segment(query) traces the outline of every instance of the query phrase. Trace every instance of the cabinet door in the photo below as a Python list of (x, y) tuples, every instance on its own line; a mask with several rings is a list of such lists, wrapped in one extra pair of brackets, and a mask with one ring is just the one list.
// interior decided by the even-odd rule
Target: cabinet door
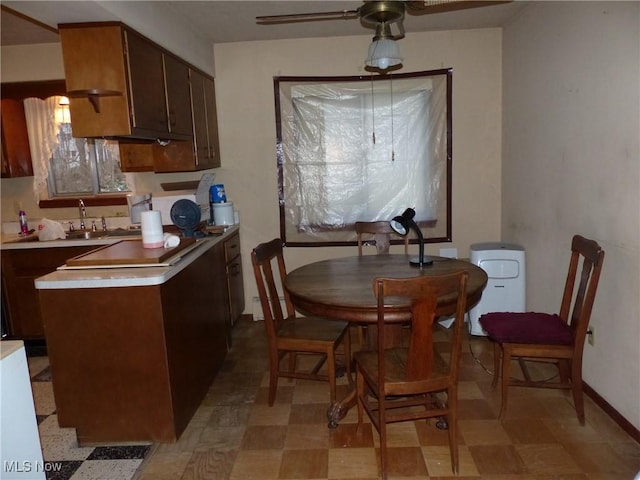
[(133, 130), (139, 133), (148, 133), (161, 135), (169, 133), (164, 82), (163, 54), (156, 46), (140, 36), (128, 30), (125, 31), (127, 44), (131, 115)]
[[(63, 25), (59, 28), (64, 64), (66, 87), (70, 100), (70, 113), (74, 137), (124, 136), (131, 134), (131, 125), (128, 104), (127, 78), (125, 69), (123, 33), (120, 25), (83, 27), (77, 28)], [(90, 101), (88, 95), (91, 91), (97, 93), (99, 112)]]
[(221, 166), (218, 131), (217, 112), (215, 93), (215, 84), (213, 79), (205, 77), (204, 82), (205, 105), (207, 122), (207, 137), (208, 141), (207, 162), (208, 168), (213, 168)]
[(205, 101), (204, 76), (191, 69), (191, 96), (193, 119), (195, 157), (195, 163), (197, 167), (208, 165), (208, 160), (209, 148), (208, 143), (207, 116)]
[(192, 118), (191, 113), (190, 90), (189, 68), (187, 64), (168, 54), (163, 54), (165, 77), (165, 86), (167, 103), (166, 108), (168, 115), (168, 127), (170, 132), (175, 135), (182, 135), (187, 139), (191, 139), (193, 134)]
[(229, 297), (230, 309), (230, 319), (232, 326), (236, 323), (244, 311), (244, 299), (243, 276), (241, 256), (237, 255), (227, 266), (227, 273)]
[(2, 177), (13, 177), (32, 176), (33, 174), (29, 143), (24, 109), (22, 101), (13, 99), (2, 99), (1, 104), (1, 124), (2, 146)]
[(226, 268), (227, 288), (227, 292), (229, 308), (229, 335), (227, 339), (231, 347), (231, 328), (237, 321), (244, 311), (244, 295), (243, 278), (242, 263), (240, 251), (240, 240), (239, 233), (236, 233), (225, 240), (224, 245)]

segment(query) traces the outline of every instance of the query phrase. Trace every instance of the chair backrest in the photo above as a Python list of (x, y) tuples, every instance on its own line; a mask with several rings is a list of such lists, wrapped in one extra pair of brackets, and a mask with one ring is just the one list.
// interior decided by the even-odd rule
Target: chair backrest
[[(576, 348), (582, 349), (586, 335), (604, 258), (604, 252), (597, 242), (585, 238), (579, 235), (575, 235), (572, 240), (572, 253), (559, 315), (571, 327)], [(578, 276), (580, 262), (582, 267)]]
[[(407, 382), (415, 382), (428, 379), (432, 372), (434, 363), (433, 328), (438, 300), (443, 298), (456, 299), (456, 312), (452, 330), (452, 339), (447, 364), (450, 381), (457, 381), (459, 360), (466, 303), (466, 288), (469, 273), (463, 270), (451, 274), (435, 276), (423, 276), (411, 278), (375, 278), (374, 289), (377, 299), (378, 325), (378, 354), (381, 359), (386, 348), (385, 329), (385, 313), (397, 311), (399, 301), (411, 304), (411, 334), (406, 365), (405, 376)], [(379, 384), (384, 385), (385, 371), (384, 362), (379, 363)]]
[[(363, 247), (366, 238), (372, 236), (377, 250), (377, 254), (388, 254), (392, 235), (398, 236), (391, 227), (388, 221), (377, 221), (367, 222), (359, 221), (355, 223), (355, 229), (357, 236), (358, 253), (361, 257), (363, 254)], [(404, 253), (408, 255), (409, 235), (403, 237), (404, 243)]]
[[(261, 305), (263, 311), (266, 331), (270, 340), (275, 339), (279, 327), (285, 319), (295, 317), (295, 311), (283, 284), (286, 274), (282, 243), (281, 239), (277, 238), (261, 244), (254, 248), (251, 255), (253, 267)], [(283, 311), (280, 299), (283, 295), (285, 299), (286, 312)]]

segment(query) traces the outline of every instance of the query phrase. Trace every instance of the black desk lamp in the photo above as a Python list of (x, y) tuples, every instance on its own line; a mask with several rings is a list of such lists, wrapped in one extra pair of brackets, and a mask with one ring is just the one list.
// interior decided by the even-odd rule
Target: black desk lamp
[(411, 208), (407, 208), (401, 216), (394, 217), (390, 222), (391, 228), (398, 234), (405, 237), (409, 232), (410, 229), (415, 230), (419, 241), (419, 257), (410, 260), (410, 265), (421, 267), (431, 265), (433, 264), (433, 260), (429, 257), (424, 257), (424, 239), (421, 230), (413, 219), (415, 215), (415, 211)]

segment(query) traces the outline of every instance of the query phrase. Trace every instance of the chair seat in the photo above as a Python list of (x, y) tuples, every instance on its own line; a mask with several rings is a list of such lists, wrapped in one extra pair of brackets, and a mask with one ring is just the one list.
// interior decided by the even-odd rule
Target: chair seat
[(552, 314), (532, 312), (517, 313), (511, 312), (493, 312), (482, 315), (478, 320), (491, 339), (500, 343), (539, 344), (568, 345), (573, 344), (573, 336), (571, 328), (556, 314)]
[(334, 321), (324, 318), (310, 316), (308, 317), (298, 317), (294, 319), (288, 319), (284, 321), (278, 330), (278, 340), (289, 339), (299, 339), (303, 340), (307, 343), (311, 341), (334, 343), (340, 339), (348, 326), (348, 322), (342, 321)]
[[(432, 391), (439, 388), (446, 388), (447, 384), (450, 383), (449, 378), (450, 372), (447, 364), (439, 355), (435, 355), (433, 359), (433, 369), (428, 379), (417, 381), (412, 381), (407, 378), (407, 374), (408, 348), (393, 348), (385, 351), (385, 389), (388, 395), (401, 394), (410, 387), (412, 394), (421, 391)], [(378, 358), (377, 351), (359, 351), (354, 356), (356, 361), (371, 381), (377, 384), (378, 374)]]

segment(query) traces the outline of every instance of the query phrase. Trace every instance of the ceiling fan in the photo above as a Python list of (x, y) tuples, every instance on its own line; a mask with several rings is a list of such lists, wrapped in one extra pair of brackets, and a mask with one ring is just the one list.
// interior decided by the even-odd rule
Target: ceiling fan
[(470, 0), (364, 0), (364, 4), (357, 9), (306, 13), (260, 16), (256, 17), (257, 23), (265, 25), (343, 19), (360, 19), (361, 24), (366, 27), (378, 29), (381, 24), (389, 25), (396, 24), (399, 30), (399, 34), (384, 37), (394, 40), (404, 38), (404, 28), (402, 23), (406, 12), (413, 15), (425, 15), (506, 3), (510, 3), (513, 0), (492, 1)]
[[(405, 12), (414, 15), (432, 14), (506, 3), (510, 4), (511, 0), (494, 1), (468, 0), (364, 0), (364, 4), (357, 9), (306, 13), (260, 16), (256, 17), (256, 23), (264, 25), (359, 18), (361, 24), (368, 28), (375, 28), (376, 33), (370, 46), (366, 62), (366, 66), (383, 71), (398, 65), (402, 62), (398, 46), (394, 42), (405, 37), (403, 22)], [(394, 24), (399, 32), (394, 35), (391, 30)]]

